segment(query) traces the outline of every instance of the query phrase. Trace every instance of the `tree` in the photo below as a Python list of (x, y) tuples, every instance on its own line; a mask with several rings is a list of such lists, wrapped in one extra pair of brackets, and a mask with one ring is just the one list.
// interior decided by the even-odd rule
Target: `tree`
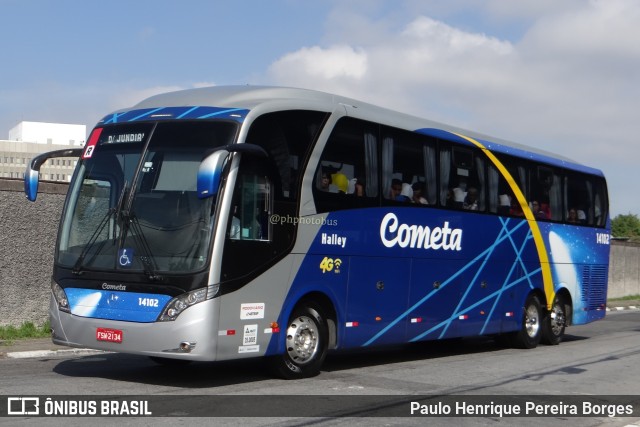
[(618, 215), (611, 220), (611, 229), (613, 237), (628, 237), (632, 240), (638, 240), (640, 237), (640, 220), (636, 214), (630, 214), (624, 215)]

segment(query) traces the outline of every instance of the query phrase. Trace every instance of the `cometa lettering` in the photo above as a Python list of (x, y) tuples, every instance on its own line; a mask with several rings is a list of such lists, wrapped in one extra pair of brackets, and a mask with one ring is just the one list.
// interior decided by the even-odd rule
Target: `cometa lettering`
[(460, 251), (462, 242), (462, 229), (453, 229), (449, 227), (449, 222), (444, 222), (443, 226), (430, 228), (429, 226), (418, 225), (400, 224), (396, 215), (392, 213), (388, 213), (383, 217), (380, 227), (380, 238), (385, 247), (391, 248), (397, 245), (403, 248), (417, 248), (437, 250), (450, 250)]

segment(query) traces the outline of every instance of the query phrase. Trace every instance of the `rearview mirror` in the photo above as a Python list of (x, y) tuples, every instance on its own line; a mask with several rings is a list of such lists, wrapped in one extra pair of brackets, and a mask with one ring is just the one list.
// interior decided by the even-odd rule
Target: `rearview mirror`
[(214, 196), (217, 194), (221, 180), (223, 168), (230, 154), (227, 150), (218, 150), (206, 157), (201, 163), (198, 170), (197, 181), (197, 192), (198, 198), (202, 199)]
[(268, 154), (262, 147), (252, 144), (242, 143), (244, 144), (233, 144), (222, 146), (217, 148), (202, 161), (199, 167), (197, 179), (197, 193), (199, 198), (203, 199), (217, 195), (222, 176), (222, 172), (231, 152), (243, 153), (264, 158), (269, 158)]
[(39, 171), (42, 165), (50, 158), (67, 157), (78, 157), (82, 154), (83, 150), (82, 148), (76, 148), (74, 149), (66, 149), (53, 151), (41, 154), (33, 158), (27, 165), (24, 178), (24, 190), (27, 198), (31, 201), (36, 201), (39, 182)]

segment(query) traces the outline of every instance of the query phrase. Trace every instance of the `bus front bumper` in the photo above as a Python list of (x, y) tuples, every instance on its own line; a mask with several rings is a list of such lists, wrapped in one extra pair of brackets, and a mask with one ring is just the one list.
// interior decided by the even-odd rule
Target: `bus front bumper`
[(52, 296), (49, 309), (53, 343), (72, 347), (93, 349), (167, 358), (182, 359), (198, 361), (216, 361), (218, 335), (216, 326), (219, 312), (218, 299), (208, 300), (188, 308), (174, 321), (144, 323), (99, 319), (77, 316), (59, 310), (54, 297)]

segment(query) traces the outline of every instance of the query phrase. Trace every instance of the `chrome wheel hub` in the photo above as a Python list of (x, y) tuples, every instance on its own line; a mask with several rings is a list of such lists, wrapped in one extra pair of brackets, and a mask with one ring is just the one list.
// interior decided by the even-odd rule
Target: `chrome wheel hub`
[(535, 337), (538, 333), (540, 325), (539, 322), (539, 313), (535, 306), (529, 306), (525, 314), (525, 326), (527, 333), (528, 337)]
[(299, 316), (291, 321), (287, 330), (286, 344), (287, 352), (292, 361), (299, 365), (307, 363), (313, 360), (318, 352), (319, 344), (319, 332), (313, 320), (306, 316)]

